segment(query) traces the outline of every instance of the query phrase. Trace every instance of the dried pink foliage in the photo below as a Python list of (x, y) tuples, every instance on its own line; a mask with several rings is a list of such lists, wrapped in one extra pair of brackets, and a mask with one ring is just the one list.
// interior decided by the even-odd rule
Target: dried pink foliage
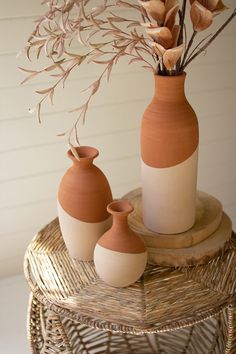
[[(35, 29), (28, 39), (28, 43), (24, 50), (29, 61), (45, 57), (49, 59), (51, 64), (37, 71), (19, 68), (28, 74), (22, 84), (43, 73), (48, 75), (55, 80), (50, 87), (35, 91), (42, 97), (35, 108), (40, 122), (41, 120), (40, 114), (42, 105), (47, 98), (52, 104), (55, 91), (61, 84), (63, 88), (69, 76), (83, 64), (95, 63), (104, 66), (96, 80), (86, 89), (87, 97), (83, 105), (72, 110), (77, 113), (77, 117), (71, 129), (62, 135), (69, 134), (69, 142), (72, 132), (77, 137), (78, 122), (84, 121), (90, 101), (99, 89), (104, 78), (108, 81), (114, 67), (123, 56), (130, 57), (129, 64), (137, 62), (145, 69), (164, 75), (179, 75), (189, 63), (208, 46), (232, 19), (236, 14), (236, 10), (211, 38), (207, 37), (198, 44), (188, 57), (188, 53), (196, 33), (195, 29), (188, 43), (186, 35), (184, 36), (186, 5), (187, 0), (182, 0), (182, 8), (177, 0), (102, 0), (98, 1), (90, 0), (45, 0), (41, 3), (47, 6), (47, 10), (36, 22)], [(223, 11), (225, 7), (221, 0), (198, 0), (202, 7), (206, 6), (208, 12)], [(122, 15), (122, 9), (127, 10), (132, 16)], [(179, 23), (175, 24), (178, 16)], [(194, 5), (193, 0), (189, 2)]]

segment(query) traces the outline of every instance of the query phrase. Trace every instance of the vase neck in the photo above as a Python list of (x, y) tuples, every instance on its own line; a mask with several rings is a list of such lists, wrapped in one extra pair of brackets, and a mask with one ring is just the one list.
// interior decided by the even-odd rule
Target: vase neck
[(133, 210), (133, 206), (126, 200), (116, 200), (109, 204), (107, 208), (108, 212), (113, 216), (113, 228), (120, 229), (127, 228), (128, 226), (128, 216)]
[(154, 97), (159, 100), (171, 102), (184, 101), (186, 100), (184, 87), (185, 85), (185, 79), (186, 75), (185, 73), (180, 75), (174, 76), (167, 76), (155, 75), (155, 90)]
[(115, 215), (113, 213), (113, 225), (112, 227), (116, 229), (122, 229), (122, 231), (125, 227), (125, 230), (128, 226), (128, 223), (127, 216)]
[(78, 161), (79, 160), (73, 161), (73, 163), (74, 167), (84, 169), (90, 168), (93, 164), (93, 159), (91, 158), (82, 158)]
[(113, 216), (113, 223), (111, 229), (107, 232), (99, 239), (98, 243), (102, 246), (109, 249), (117, 252), (128, 253), (140, 253), (145, 251), (144, 243), (138, 235), (133, 231), (129, 228), (128, 221), (128, 216), (134, 209), (131, 203), (127, 200), (121, 199), (123, 200), (116, 200), (109, 204), (107, 207), (108, 212)]

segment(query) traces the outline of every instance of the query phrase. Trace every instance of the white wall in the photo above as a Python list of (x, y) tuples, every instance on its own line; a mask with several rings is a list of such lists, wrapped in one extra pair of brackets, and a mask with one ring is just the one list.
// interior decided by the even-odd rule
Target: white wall
[[(33, 26), (33, 18), (42, 12), (39, 0), (3, 1), (1, 5), (0, 22), (1, 43), (0, 48), (0, 165), (0, 276), (5, 276), (22, 271), (22, 261), (24, 252), (34, 233), (56, 216), (55, 200), (59, 181), (69, 163), (65, 155), (67, 149), (66, 142), (55, 136), (70, 126), (75, 116), (66, 112), (72, 107), (76, 107), (81, 99), (80, 89), (84, 88), (93, 81), (94, 76), (101, 67), (93, 65), (83, 68), (79, 75), (68, 82), (66, 90), (57, 91), (54, 107), (48, 105), (43, 111), (43, 122), (40, 126), (35, 117), (28, 114), (28, 108), (33, 106), (37, 99), (34, 90), (47, 87), (47, 78), (41, 78), (22, 86), (18, 85), (24, 76), (17, 70), (17, 66), (29, 66), (23, 57), (16, 59), (17, 52), (22, 49)], [(199, 188), (208, 192), (219, 198), (236, 226), (236, 169), (235, 165), (236, 139), (236, 41), (236, 19), (208, 50), (207, 55), (194, 62), (188, 70), (187, 95), (199, 117), (201, 139), (200, 146), (199, 177)], [(109, 178), (115, 198), (140, 185), (139, 164), (139, 125), (143, 110), (152, 96), (153, 86), (152, 75), (136, 66), (128, 66), (123, 63), (116, 70), (109, 85), (104, 84), (103, 88), (91, 104), (86, 124), (81, 133), (81, 143), (95, 145), (100, 151), (99, 164)], [(232, 8), (235, 1), (231, 0), (226, 3)]]

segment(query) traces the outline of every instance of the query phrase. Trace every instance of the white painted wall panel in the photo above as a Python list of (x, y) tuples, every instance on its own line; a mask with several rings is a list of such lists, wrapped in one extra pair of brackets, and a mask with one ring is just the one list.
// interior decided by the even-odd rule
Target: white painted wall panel
[[(20, 2), (9, 2), (3, 5), (0, 14), (0, 33), (8, 34), (1, 37), (0, 58), (0, 232), (0, 277), (22, 271), (21, 267), (24, 251), (31, 238), (36, 231), (56, 216), (56, 206), (55, 202), (58, 184), (69, 163), (66, 157), (67, 146), (65, 139), (55, 136), (71, 126), (71, 122), (76, 118), (76, 114), (69, 114), (67, 110), (80, 105), (85, 97), (79, 92), (91, 83), (98, 72), (102, 70), (102, 66), (90, 65), (75, 73), (67, 83), (65, 92), (61, 89), (56, 92), (54, 106), (47, 105), (43, 109), (43, 122), (40, 126), (35, 117), (28, 114), (28, 109), (36, 103), (39, 96), (33, 92), (37, 89), (48, 87), (51, 81), (46, 77), (38, 78), (20, 87), (19, 82), (25, 77), (16, 66), (30, 67), (23, 57), (16, 58), (16, 54), (24, 45), (33, 27), (33, 17), (41, 12), (40, 0), (24, 0)], [(236, 62), (236, 22), (235, 20), (207, 51), (207, 55), (202, 55), (189, 67), (186, 88), (188, 98), (199, 118), (200, 132), (199, 176), (198, 181), (199, 188), (208, 192), (220, 199), (232, 219), (236, 229), (236, 118), (236, 73), (234, 69)], [(80, 138), (82, 144), (90, 144), (100, 148), (100, 156), (96, 161), (109, 178), (115, 198), (140, 185), (139, 152), (139, 127), (142, 114), (153, 93), (153, 82), (152, 75), (136, 66), (127, 66), (125, 60), (116, 67), (109, 86), (105, 82), (101, 90), (92, 102), (87, 116), (86, 125), (81, 128)], [(231, 0), (226, 3), (232, 7), (235, 1)], [(38, 64), (41, 69), (45, 63)], [(227, 17), (226, 12), (221, 18)]]
[[(36, 145), (40, 145), (63, 141), (62, 137), (57, 137), (55, 134), (65, 132), (75, 119), (75, 115), (67, 112), (60, 112), (44, 115), (43, 123), (39, 124), (35, 118), (30, 115), (20, 119), (9, 119), (3, 120), (1, 124), (4, 134), (1, 134), (1, 152), (5, 152), (20, 149), (25, 149)], [(112, 104), (104, 106), (92, 106), (88, 113), (85, 126), (82, 126), (80, 135), (81, 139), (101, 135), (130, 130), (138, 128), (140, 123), (140, 118), (148, 100), (144, 99), (139, 101), (135, 100), (126, 103), (122, 102), (118, 104)], [(14, 140), (9, 144), (9, 140), (8, 135), (14, 131), (18, 131), (21, 133), (15, 136)], [(30, 134), (28, 133), (30, 129)]]
[[(26, 17), (20, 18), (12, 16), (12, 17), (0, 20), (0, 33), (8, 35), (1, 36), (1, 41), (0, 54), (8, 54), (12, 53), (16, 54), (23, 49), (27, 40), (29, 36), (32, 31), (32, 25), (34, 18), (30, 17), (28, 18)], [(23, 2), (14, 2), (15, 7), (22, 6)], [(4, 5), (2, 3), (2, 8)]]
[[(1, 235), (2, 233), (1, 240), (2, 240), (4, 235), (11, 234), (16, 234), (17, 232), (22, 234), (25, 230), (30, 229), (35, 230), (34, 234), (38, 228), (47, 223), (55, 217), (56, 213), (56, 204), (54, 200), (44, 201), (40, 201), (36, 203), (30, 203), (27, 205), (23, 205), (19, 208), (20, 207), (13, 207), (10, 209), (7, 208), (1, 211)], [(13, 242), (12, 248), (17, 249), (19, 247)], [(8, 247), (8, 253), (10, 258), (11, 252), (11, 248)], [(19, 244), (25, 241), (19, 239)], [(9, 219), (10, 218), (11, 222), (9, 225)]]
[(42, 8), (41, 3), (41, 1), (36, 1), (24, 0), (18, 5), (13, 1), (9, 1), (5, 3), (0, 14), (0, 20), (12, 20), (16, 18), (20, 18), (21, 20), (25, 18), (33, 16), (37, 16), (40, 12)]
[[(115, 75), (111, 80), (110, 85), (103, 85), (103, 90), (96, 95), (93, 100), (93, 104), (106, 105), (108, 101), (111, 104), (130, 101), (131, 100), (136, 100), (143, 99), (143, 97), (148, 97), (148, 93), (143, 90), (135, 90), (141, 83), (146, 86), (148, 82), (151, 82), (150, 74), (140, 70), (139, 72), (131, 72), (128, 76), (127, 74)], [(0, 115), (1, 119), (14, 118), (18, 116), (24, 116), (28, 113), (28, 109), (34, 106), (36, 102), (36, 96), (33, 91), (36, 89), (42, 89), (50, 86), (36, 87), (32, 85), (23, 86), (11, 88), (7, 88), (1, 92), (0, 103)], [(42, 119), (43, 117), (43, 113), (45, 113), (63, 110), (70, 110), (79, 106), (83, 103), (86, 97), (85, 94), (81, 94), (80, 92), (82, 88), (86, 88), (94, 81), (91, 79), (83, 79), (79, 81), (71, 81), (67, 82), (66, 89), (64, 92), (60, 87), (55, 95), (54, 106), (46, 105), (42, 110)], [(9, 104), (9, 96), (14, 104), (14, 109)], [(122, 86), (126, 88), (126, 90), (121, 90)], [(41, 98), (38, 95), (37, 100)], [(127, 98), (127, 92), (129, 93)]]

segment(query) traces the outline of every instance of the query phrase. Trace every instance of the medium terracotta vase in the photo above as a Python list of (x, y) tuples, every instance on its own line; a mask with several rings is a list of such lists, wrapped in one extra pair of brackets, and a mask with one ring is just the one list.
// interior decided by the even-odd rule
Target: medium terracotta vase
[(139, 235), (137, 234), (129, 228), (127, 218), (129, 214), (133, 211), (133, 207), (127, 200), (118, 200), (109, 204), (107, 209), (113, 217), (113, 224), (110, 230), (107, 231), (99, 240), (95, 248), (94, 255), (94, 261), (96, 270), (101, 279), (108, 284), (115, 287), (125, 287), (137, 281), (143, 273), (147, 262), (147, 253), (143, 242)]
[(184, 86), (186, 74), (185, 73), (178, 76), (165, 76), (155, 75), (155, 93), (153, 99), (144, 112), (141, 129), (141, 140), (143, 212), (143, 220), (146, 227), (155, 232), (167, 234), (181, 233), (191, 228), (195, 222), (196, 200), (197, 168), (199, 136), (197, 116), (185, 97)]
[(94, 248), (98, 239), (104, 232), (110, 228), (112, 222), (112, 218), (107, 211), (106, 207), (112, 200), (112, 193), (107, 179), (101, 170), (93, 164), (93, 160), (99, 155), (98, 150), (92, 147), (84, 146), (75, 148), (80, 159), (75, 158), (70, 149), (67, 154), (69, 158), (73, 161), (73, 165), (67, 171), (61, 181), (58, 193), (58, 214), (61, 232), (70, 256), (78, 260), (89, 261), (93, 259)]

